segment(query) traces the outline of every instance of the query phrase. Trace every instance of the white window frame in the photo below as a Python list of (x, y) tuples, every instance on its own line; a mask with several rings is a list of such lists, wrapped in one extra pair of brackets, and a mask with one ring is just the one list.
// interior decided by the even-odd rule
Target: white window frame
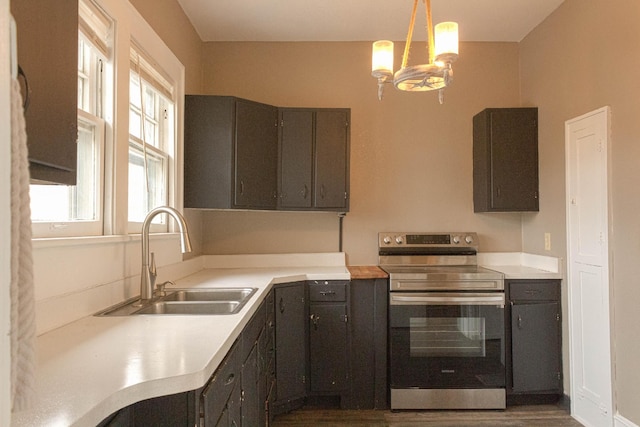
[[(133, 44), (137, 49), (141, 49), (147, 58), (151, 58), (156, 69), (162, 72), (163, 76), (170, 82), (173, 88), (173, 94), (174, 110), (169, 129), (174, 135), (174, 146), (169, 152), (168, 184), (167, 189), (167, 204), (179, 210), (183, 208), (182, 188), (183, 178), (183, 141), (184, 89), (185, 70), (183, 65), (150, 26), (135, 9), (132, 5), (128, 5), (131, 13), (129, 47)], [(126, 233), (140, 233), (142, 226), (141, 222), (126, 222)], [(167, 231), (167, 225), (157, 224), (152, 224), (151, 231), (156, 232)], [(127, 138), (127, 148), (122, 158), (126, 156), (127, 161), (123, 168), (128, 174), (128, 137)], [(170, 220), (168, 227), (169, 231), (175, 231), (175, 224)], [(129, 111), (127, 107), (127, 124), (126, 131), (128, 136), (128, 118)], [(118, 57), (123, 60), (125, 56), (121, 51)], [(128, 48), (126, 55), (128, 64), (130, 51)], [(123, 212), (124, 218), (128, 218), (128, 212)], [(130, 78), (126, 78), (126, 83), (128, 88)], [(122, 169), (117, 172), (122, 174)]]
[[(129, 138), (130, 150), (132, 146), (144, 157), (161, 159), (164, 165), (164, 183), (165, 201), (161, 205), (167, 205), (172, 195), (170, 183), (175, 175), (176, 147), (178, 139), (175, 130), (175, 116), (176, 102), (173, 86), (169, 79), (162, 76), (163, 72), (150, 64), (149, 58), (134, 41), (132, 52), (132, 67), (130, 71), (130, 82), (137, 82), (139, 93), (134, 94), (140, 98), (141, 109), (133, 108), (140, 116), (141, 123), (146, 123), (147, 117), (153, 116), (156, 124), (155, 141), (146, 141), (145, 135), (149, 132), (143, 127), (139, 130), (145, 134), (142, 138), (130, 133)], [(151, 226), (151, 231), (156, 232), (168, 231), (167, 224), (164, 216), (157, 216)], [(141, 108), (146, 105), (145, 100), (147, 88), (152, 90), (155, 98), (153, 115)], [(128, 227), (129, 233), (136, 233), (141, 230), (142, 222), (129, 220)], [(168, 103), (172, 107), (164, 111), (165, 116), (163, 118), (163, 109)], [(144, 65), (140, 65), (140, 61), (145, 61)], [(130, 97), (135, 96), (130, 92)]]

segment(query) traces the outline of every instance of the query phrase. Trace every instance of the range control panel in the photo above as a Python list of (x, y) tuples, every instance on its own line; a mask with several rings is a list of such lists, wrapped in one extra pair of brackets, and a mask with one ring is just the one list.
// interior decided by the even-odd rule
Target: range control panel
[(442, 247), (460, 247), (477, 248), (478, 244), (478, 240), (477, 233), (471, 232), (437, 233), (417, 233), (395, 232), (381, 232), (378, 237), (379, 239), (379, 248), (392, 247), (413, 247), (417, 248)]

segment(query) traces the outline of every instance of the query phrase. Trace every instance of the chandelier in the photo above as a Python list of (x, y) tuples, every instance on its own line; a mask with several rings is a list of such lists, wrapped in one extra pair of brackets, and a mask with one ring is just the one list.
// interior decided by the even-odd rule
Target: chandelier
[(458, 58), (458, 25), (454, 22), (443, 22), (435, 26), (435, 39), (431, 13), (431, 0), (423, 0), (426, 7), (427, 29), (427, 43), (428, 63), (410, 66), (407, 65), (417, 10), (419, 0), (414, 0), (412, 13), (400, 70), (393, 72), (393, 42), (386, 40), (377, 41), (373, 43), (372, 54), (372, 76), (378, 79), (378, 99), (382, 100), (384, 88), (384, 84), (392, 82), (397, 89), (405, 91), (424, 91), (439, 90), (439, 102), (443, 104), (443, 89), (453, 81), (452, 63)]

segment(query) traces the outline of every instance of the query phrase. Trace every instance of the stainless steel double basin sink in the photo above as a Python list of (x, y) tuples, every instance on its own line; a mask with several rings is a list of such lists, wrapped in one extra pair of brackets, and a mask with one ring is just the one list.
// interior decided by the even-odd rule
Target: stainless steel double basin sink
[(201, 288), (168, 290), (166, 295), (155, 298), (141, 306), (138, 299), (129, 300), (97, 313), (96, 316), (158, 315), (228, 315), (238, 313), (258, 288), (241, 287), (243, 288)]

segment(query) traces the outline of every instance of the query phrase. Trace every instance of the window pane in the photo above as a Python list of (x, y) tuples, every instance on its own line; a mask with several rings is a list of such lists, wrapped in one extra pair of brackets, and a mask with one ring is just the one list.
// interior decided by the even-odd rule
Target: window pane
[(156, 96), (153, 90), (145, 84), (145, 113), (147, 117), (154, 119), (156, 118)]
[(146, 143), (158, 148), (158, 137), (157, 133), (158, 133), (157, 125), (155, 122), (145, 118), (145, 141)]
[(98, 165), (96, 164), (98, 145), (96, 141), (96, 133), (97, 129), (95, 125), (82, 122), (78, 122), (78, 129), (77, 186), (53, 185), (30, 185), (32, 220), (36, 222), (41, 221), (66, 222), (76, 220), (93, 221), (98, 219)]
[(138, 75), (132, 71), (130, 75), (130, 98), (129, 103), (141, 110), (141, 104), (139, 80)]
[(132, 108), (131, 107), (129, 117), (129, 133), (137, 138), (141, 139), (141, 115), (139, 111)]
[(145, 179), (144, 158), (144, 154), (141, 148), (135, 143), (130, 143), (129, 154), (129, 176), (128, 180), (129, 188), (129, 221), (134, 222), (142, 222), (149, 211), (155, 207), (167, 204), (167, 196), (166, 189), (167, 185), (166, 164), (166, 158), (151, 152), (147, 150), (147, 162), (149, 191), (147, 191), (147, 185)]

